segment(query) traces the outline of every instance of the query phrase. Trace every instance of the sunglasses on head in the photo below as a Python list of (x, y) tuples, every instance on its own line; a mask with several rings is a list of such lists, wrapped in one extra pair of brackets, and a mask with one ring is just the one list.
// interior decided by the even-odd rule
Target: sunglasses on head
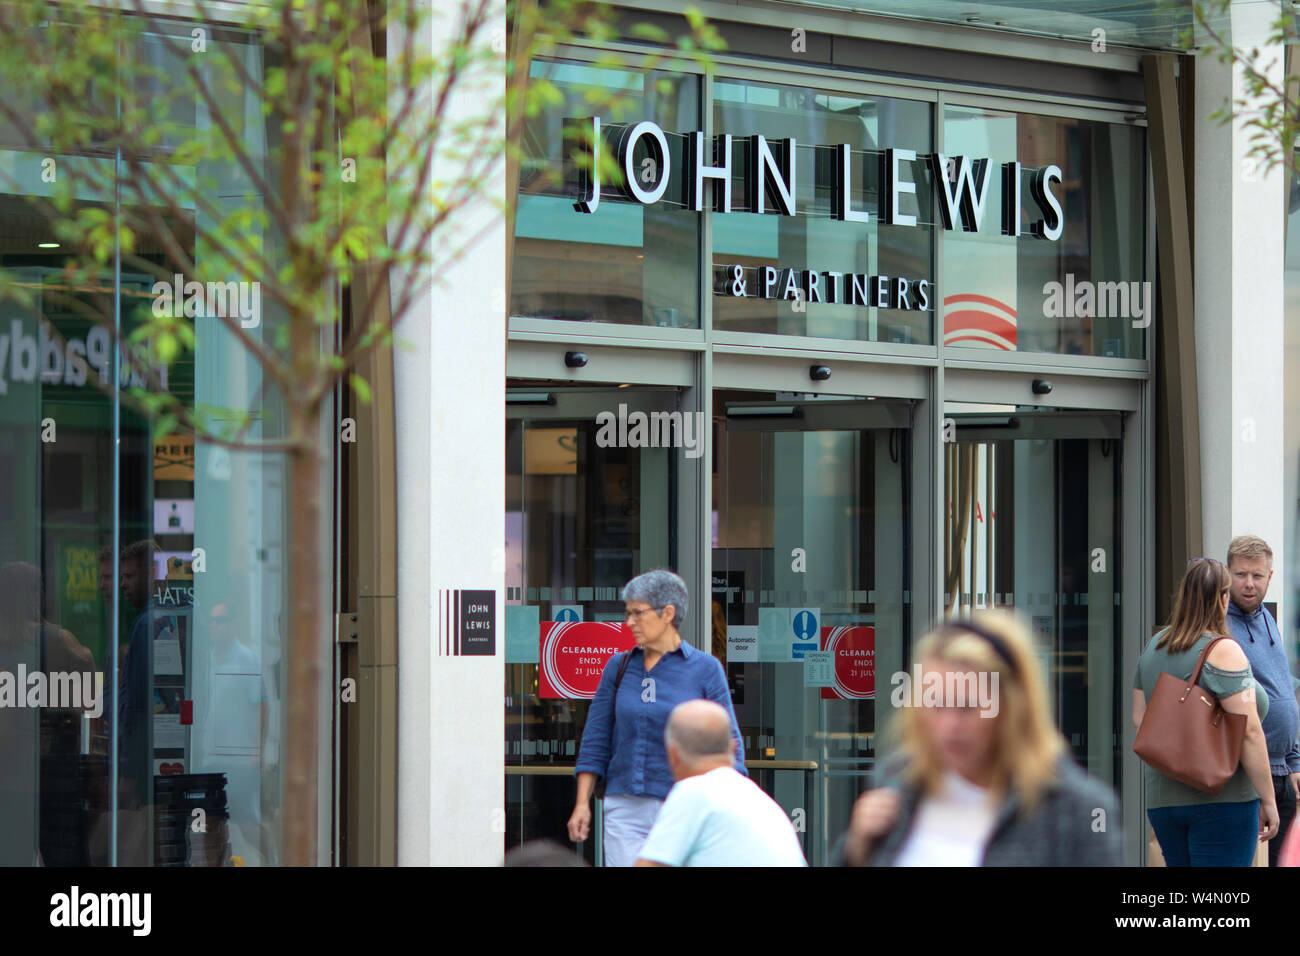
[(954, 617), (945, 622), (948, 629), (965, 631), (976, 635), (990, 644), (998, 657), (1005, 663), (1012, 674), (1019, 674), (1015, 659), (1005, 641), (999, 636), (977, 624), (970, 617)]
[[(1221, 562), (1214, 558), (1204, 557), (1193, 558), (1188, 561), (1187, 570), (1190, 570), (1193, 565), (1198, 562), (1203, 561), (1216, 566), (1225, 567)], [(1220, 594), (1230, 594), (1230, 588), (1220, 588)]]

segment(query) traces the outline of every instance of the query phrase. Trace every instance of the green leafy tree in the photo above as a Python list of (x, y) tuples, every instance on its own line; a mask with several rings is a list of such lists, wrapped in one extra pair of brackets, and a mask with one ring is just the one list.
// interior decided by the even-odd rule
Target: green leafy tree
[(1300, 39), (1296, 16), (1289, 3), (1273, 4), (1274, 12), (1265, 25), (1257, 16), (1257, 9), (1250, 12), (1251, 35), (1233, 35), (1233, 0), (1196, 0), (1192, 5), (1194, 25), (1183, 33), (1183, 46), (1201, 56), (1232, 65), (1240, 71), (1240, 94), (1229, 98), (1206, 118), (1218, 123), (1236, 122), (1246, 134), (1248, 143), (1241, 174), (1257, 178), (1279, 165), (1288, 170), (1293, 181), (1300, 168), (1300, 158), (1295, 149), (1300, 132), (1300, 69), (1288, 61), (1285, 51)]
[[(521, 126), (560, 97), (553, 85), (529, 76), (533, 58), (576, 36), (607, 40), (616, 34), (610, 7), (595, 3), (503, 3), (498, 0), (274, 0), (216, 7), (194, 0), (194, 20), (164, 19), (156, 4), (127, 0), (118, 8), (80, 0), (11, 0), (0, 8), (0, 134), (31, 161), (0, 167), (0, 188), (28, 203), (59, 239), (58, 266), (35, 278), (23, 270), (0, 269), (0, 298), (41, 318), (50, 308), (81, 317), (110, 332), (116, 355), (102, 364), (99, 386), (151, 420), (156, 437), (176, 430), (230, 451), (283, 456), (287, 471), (288, 586), (281, 863), (315, 864), (319, 721), (327, 598), (320, 587), (330, 552), (322, 533), (321, 476), (338, 433), (323, 417), (343, 388), (371, 400), (364, 368), (394, 343), (394, 328), (486, 230), (468, 233), (462, 224), (510, 214)], [(194, 360), (200, 337), (220, 335), (258, 369), (259, 390), (245, 409), (206, 405), (169, 386), (168, 372)], [(716, 34), (695, 12), (686, 13), (678, 38), (644, 24), (622, 34), (660, 53), (703, 57), (721, 46)], [(218, 283), (226, 307), (210, 310), (193, 300), (189, 282)], [(230, 295), (257, 288), (258, 316), (232, 309)], [(591, 108), (617, 110), (616, 97), (591, 91)], [(602, 179), (616, 184), (620, 173), (606, 157)], [(344, 322), (343, 290), (355, 305)], [(431, 321), (453, 320), (435, 309)]]

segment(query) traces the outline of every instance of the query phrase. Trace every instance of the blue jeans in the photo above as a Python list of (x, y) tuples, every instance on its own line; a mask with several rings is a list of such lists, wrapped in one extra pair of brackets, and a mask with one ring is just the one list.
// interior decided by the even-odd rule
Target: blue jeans
[(1281, 848), (1292, 825), (1300, 826), (1294, 822), (1297, 814), (1298, 800), (1290, 784), (1289, 775), (1278, 775), (1273, 777), (1275, 797), (1279, 813), (1279, 829), (1277, 834), (1269, 843), (1269, 867), (1276, 867)]
[(1148, 816), (1162, 851), (1167, 867), (1248, 867), (1252, 865), (1258, 841), (1260, 800), (1242, 802), (1202, 804), (1148, 809)]

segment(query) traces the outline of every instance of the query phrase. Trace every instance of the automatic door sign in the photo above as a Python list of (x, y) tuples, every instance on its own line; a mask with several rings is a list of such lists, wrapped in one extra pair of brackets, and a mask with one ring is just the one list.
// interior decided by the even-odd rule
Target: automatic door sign
[(583, 610), (581, 605), (572, 605), (558, 604), (552, 606), (552, 620), (556, 622), (580, 622), (583, 617)]
[(757, 661), (761, 660), (759, 653), (759, 626), (735, 625), (730, 624), (726, 627), (727, 657), (727, 663)]
[(611, 622), (541, 622), (540, 627), (540, 653), (539, 696), (543, 698), (593, 699), (606, 663), (614, 654), (635, 647), (635, 640), (626, 624)]
[(822, 688), (822, 699), (875, 699), (875, 630), (873, 626), (825, 627), (821, 631), (823, 650), (832, 652), (834, 661), (834, 679), (832, 685)]

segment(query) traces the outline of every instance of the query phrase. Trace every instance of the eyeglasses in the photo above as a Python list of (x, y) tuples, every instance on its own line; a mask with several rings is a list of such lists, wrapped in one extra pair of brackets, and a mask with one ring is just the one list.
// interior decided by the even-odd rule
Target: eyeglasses
[(656, 608), (648, 607), (648, 608), (637, 610), (629, 610), (625, 611), (624, 620), (639, 619), (644, 614), (651, 611), (660, 611), (664, 608)]

